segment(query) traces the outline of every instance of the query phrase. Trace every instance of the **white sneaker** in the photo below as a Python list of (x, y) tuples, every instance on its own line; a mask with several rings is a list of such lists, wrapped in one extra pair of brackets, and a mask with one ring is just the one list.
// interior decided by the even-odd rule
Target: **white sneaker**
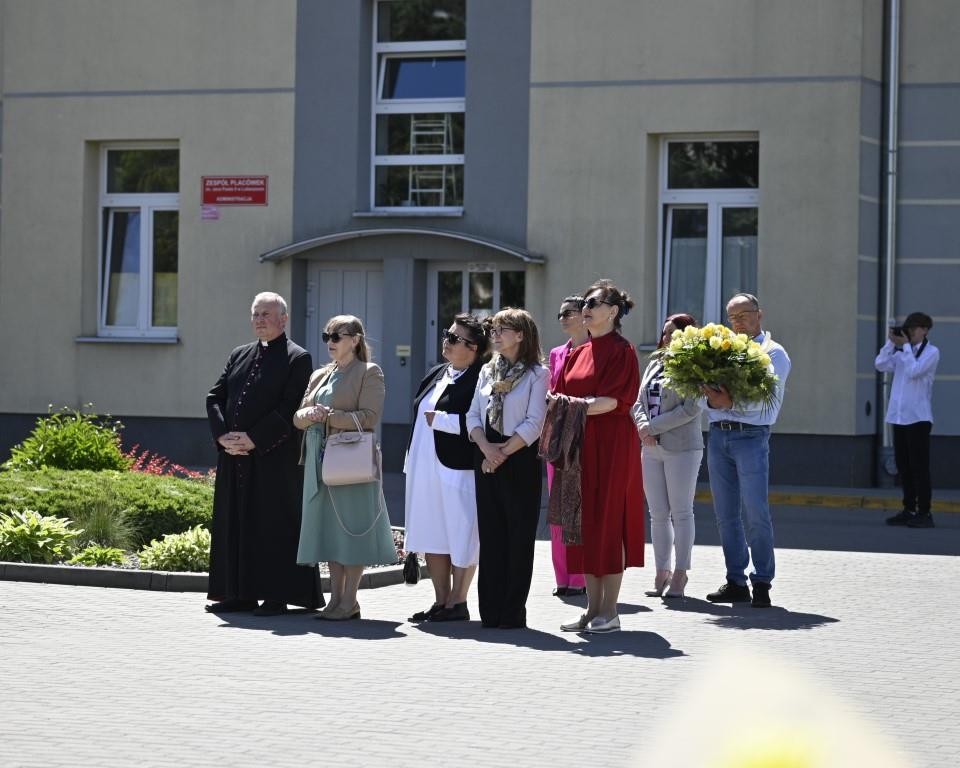
[(582, 632), (587, 630), (588, 622), (586, 614), (582, 614), (580, 618), (576, 621), (571, 623), (561, 625), (561, 631), (568, 632)]
[(599, 616), (595, 617), (589, 624), (585, 631), (589, 633), (607, 633), (621, 631), (619, 616), (615, 615), (611, 619), (607, 620)]

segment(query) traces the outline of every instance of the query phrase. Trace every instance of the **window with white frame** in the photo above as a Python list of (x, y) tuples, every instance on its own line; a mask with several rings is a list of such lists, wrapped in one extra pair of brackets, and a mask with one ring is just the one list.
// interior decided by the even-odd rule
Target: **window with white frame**
[(375, 8), (374, 39), (373, 157), (371, 173), (372, 208), (379, 211), (458, 212), (462, 210), (464, 188), (465, 54), (466, 49), (465, 0), (378, 0)]
[(759, 180), (758, 171), (759, 143), (754, 135), (718, 138), (669, 137), (662, 140), (660, 169), (661, 255), (660, 317), (681, 313), (692, 314), (699, 322), (724, 321), (723, 311), (728, 297), (739, 292), (756, 293), (757, 277)]
[(179, 152), (176, 145), (112, 144), (101, 148), (99, 296), (98, 334), (104, 336), (153, 337), (176, 337), (178, 289), (179, 171)]

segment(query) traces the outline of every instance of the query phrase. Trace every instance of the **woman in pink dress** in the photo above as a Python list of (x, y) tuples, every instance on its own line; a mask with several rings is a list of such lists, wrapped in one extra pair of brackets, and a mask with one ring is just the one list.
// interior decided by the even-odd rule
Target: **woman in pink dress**
[[(570, 337), (567, 342), (552, 349), (549, 354), (550, 392), (554, 391), (570, 351), (587, 341), (588, 334), (581, 315), (584, 299), (579, 295), (571, 295), (562, 300), (558, 317), (561, 330)], [(566, 547), (562, 539), (562, 526), (551, 524), (552, 556), (556, 585), (552, 595), (559, 597), (584, 595), (585, 591), (585, 581), (582, 573), (568, 573)], [(554, 475), (554, 466), (548, 462), (547, 469), (548, 489), (552, 487)]]

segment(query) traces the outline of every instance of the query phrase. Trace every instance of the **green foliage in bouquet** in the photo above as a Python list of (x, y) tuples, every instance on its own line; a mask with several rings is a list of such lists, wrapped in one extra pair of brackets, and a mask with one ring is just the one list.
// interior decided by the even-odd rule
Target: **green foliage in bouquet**
[(206, 572), (209, 568), (209, 558), (211, 543), (211, 533), (202, 526), (197, 526), (180, 534), (168, 534), (161, 540), (154, 540), (139, 552), (140, 564), (141, 569), (186, 572)]
[(16, 562), (49, 564), (61, 561), (69, 556), (72, 545), (77, 537), (83, 531), (72, 528), (70, 520), (51, 516), (44, 516), (33, 510), (16, 511), (12, 510), (8, 513), (0, 515), (0, 560)]
[(721, 325), (711, 323), (701, 328), (691, 326), (674, 332), (669, 344), (661, 350), (666, 385), (685, 398), (698, 399), (702, 397), (701, 385), (721, 385), (727, 389), (736, 409), (758, 403), (765, 409), (774, 405), (779, 397), (778, 378), (773, 370), (770, 358), (758, 343)]

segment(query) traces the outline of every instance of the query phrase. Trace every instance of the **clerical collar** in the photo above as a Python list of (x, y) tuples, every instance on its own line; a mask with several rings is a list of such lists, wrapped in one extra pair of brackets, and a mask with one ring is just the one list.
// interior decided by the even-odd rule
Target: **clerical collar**
[(273, 343), (279, 343), (285, 339), (285, 334), (281, 333), (279, 336), (269, 341), (265, 340), (260, 340), (260, 345), (265, 348), (269, 346)]

